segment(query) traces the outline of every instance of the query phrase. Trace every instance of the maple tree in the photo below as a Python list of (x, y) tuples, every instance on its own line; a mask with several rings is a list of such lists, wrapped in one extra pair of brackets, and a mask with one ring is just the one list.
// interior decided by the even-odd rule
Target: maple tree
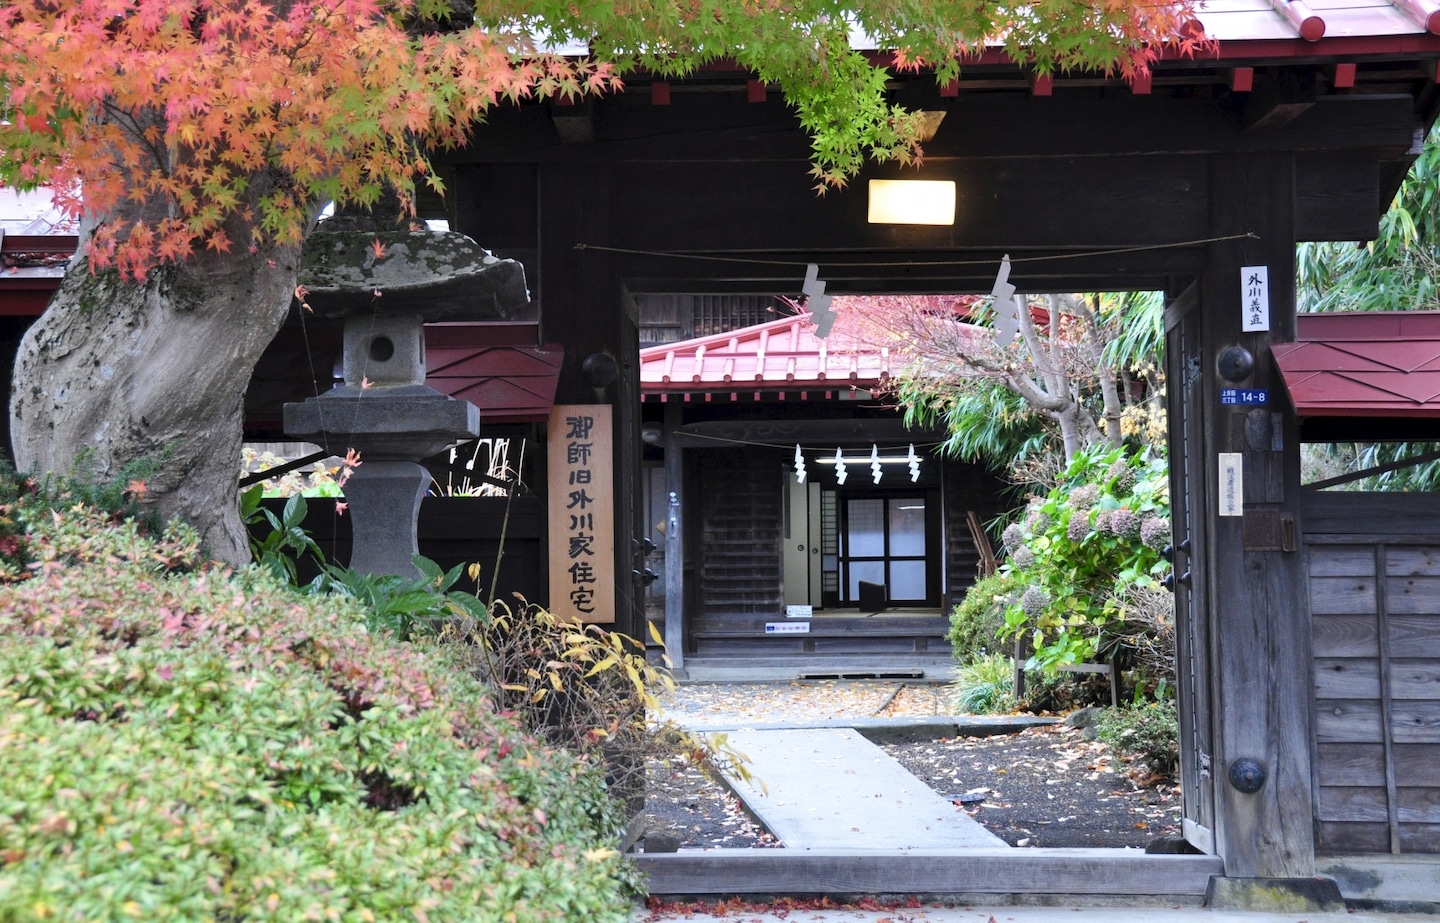
[[(919, 119), (886, 101), (886, 69), (851, 47), (851, 33), (862, 31), (893, 52), (894, 68), (932, 68), (941, 82), (954, 78), (966, 54), (994, 44), (1041, 72), (1077, 68), (1133, 75), (1146, 71), (1165, 45), (1191, 50), (1191, 4), (1063, 0), (1037, 5), (938, 0), (689, 0), (481, 0), (452, 7), (448, 0), (8, 0), (0, 9), (0, 183), (52, 187), (61, 206), (82, 220), (83, 256), (20, 348), (11, 406), (17, 465), (30, 471), (67, 471), (81, 461), (96, 477), (111, 477), (141, 457), (159, 461), (146, 495), (165, 513), (195, 522), (215, 555), (236, 562), (247, 556), (231, 480), (239, 452), (241, 399), (255, 362), (280, 325), (294, 296), (299, 247), (326, 201), (366, 207), (393, 193), (407, 206), (421, 183), (440, 189), (427, 152), (459, 144), (492, 107), (538, 97), (616, 92), (630, 68), (672, 76), (724, 58), (781, 89), (811, 139), (817, 186), (841, 185), (870, 157), (907, 161), (919, 157)], [(563, 56), (545, 48), (587, 46), (589, 55)]]

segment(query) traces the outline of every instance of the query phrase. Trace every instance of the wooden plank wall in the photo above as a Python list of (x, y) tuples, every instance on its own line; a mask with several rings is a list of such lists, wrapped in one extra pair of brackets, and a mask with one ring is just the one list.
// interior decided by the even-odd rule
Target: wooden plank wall
[(701, 510), (702, 551), (699, 561), (701, 618), (709, 624), (713, 618), (758, 613), (777, 617), (783, 610), (781, 537), (783, 533), (783, 503), (780, 455), (756, 449), (715, 449), (698, 453), (699, 493)]
[[(1416, 519), (1417, 534), (1398, 531), (1381, 535), (1307, 534), (1314, 654), (1315, 759), (1317, 782), (1317, 852), (1440, 853), (1440, 536), (1424, 533), (1440, 530), (1440, 521)], [(1352, 510), (1345, 528), (1369, 521), (1394, 526), (1382, 517), (1365, 516), (1362, 505)], [(1440, 497), (1407, 495), (1413, 502), (1435, 507)]]
[[(978, 465), (946, 461), (944, 470), (945, 594), (943, 611), (947, 616), (953, 606), (958, 605), (978, 576), (979, 555), (971, 539), (966, 517), (967, 511), (976, 510), (982, 523), (987, 525), (1008, 507), (1002, 497), (1004, 482)], [(998, 534), (991, 534), (991, 539), (996, 556), (1003, 561), (1004, 553)]]

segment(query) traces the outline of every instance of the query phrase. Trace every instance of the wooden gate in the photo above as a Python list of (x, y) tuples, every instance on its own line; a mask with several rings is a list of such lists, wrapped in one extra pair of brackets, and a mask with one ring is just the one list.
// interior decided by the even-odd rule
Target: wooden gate
[(1306, 495), (1303, 510), (1314, 645), (1314, 762), (1317, 778), (1317, 853), (1440, 853), (1440, 494), (1314, 493)]
[(1167, 314), (1167, 376), (1173, 395), (1169, 407), (1170, 451), (1173, 537), (1171, 545), (1176, 603), (1176, 658), (1184, 833), (1188, 842), (1207, 853), (1214, 853), (1215, 794), (1212, 767), (1213, 741), (1213, 712), (1209, 706), (1211, 693), (1211, 643), (1204, 579), (1193, 571), (1197, 561), (1195, 550), (1205, 548), (1206, 513), (1199, 479), (1204, 472), (1192, 470), (1203, 440), (1200, 312), (1194, 287), (1170, 305)]

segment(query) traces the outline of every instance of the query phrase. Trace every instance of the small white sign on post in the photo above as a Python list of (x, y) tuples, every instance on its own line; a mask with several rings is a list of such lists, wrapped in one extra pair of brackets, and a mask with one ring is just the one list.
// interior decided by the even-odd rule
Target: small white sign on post
[(786, 605), (786, 618), (791, 619), (807, 619), (813, 617), (813, 605)]
[(1270, 327), (1270, 307), (1267, 266), (1249, 266), (1241, 268), (1242, 310), (1242, 330), (1246, 332), (1259, 331), (1268, 331)]
[(1219, 516), (1243, 516), (1243, 477), (1241, 453), (1219, 453)]

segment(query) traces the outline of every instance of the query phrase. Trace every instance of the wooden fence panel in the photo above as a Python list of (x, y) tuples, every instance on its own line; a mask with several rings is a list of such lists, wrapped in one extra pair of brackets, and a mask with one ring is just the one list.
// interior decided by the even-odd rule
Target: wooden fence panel
[[(1333, 854), (1364, 852), (1440, 853), (1440, 535), (1440, 495), (1340, 495), (1310, 494), (1303, 510), (1312, 619), (1317, 852)], [(1376, 534), (1354, 532), (1361, 523), (1371, 525)]]

